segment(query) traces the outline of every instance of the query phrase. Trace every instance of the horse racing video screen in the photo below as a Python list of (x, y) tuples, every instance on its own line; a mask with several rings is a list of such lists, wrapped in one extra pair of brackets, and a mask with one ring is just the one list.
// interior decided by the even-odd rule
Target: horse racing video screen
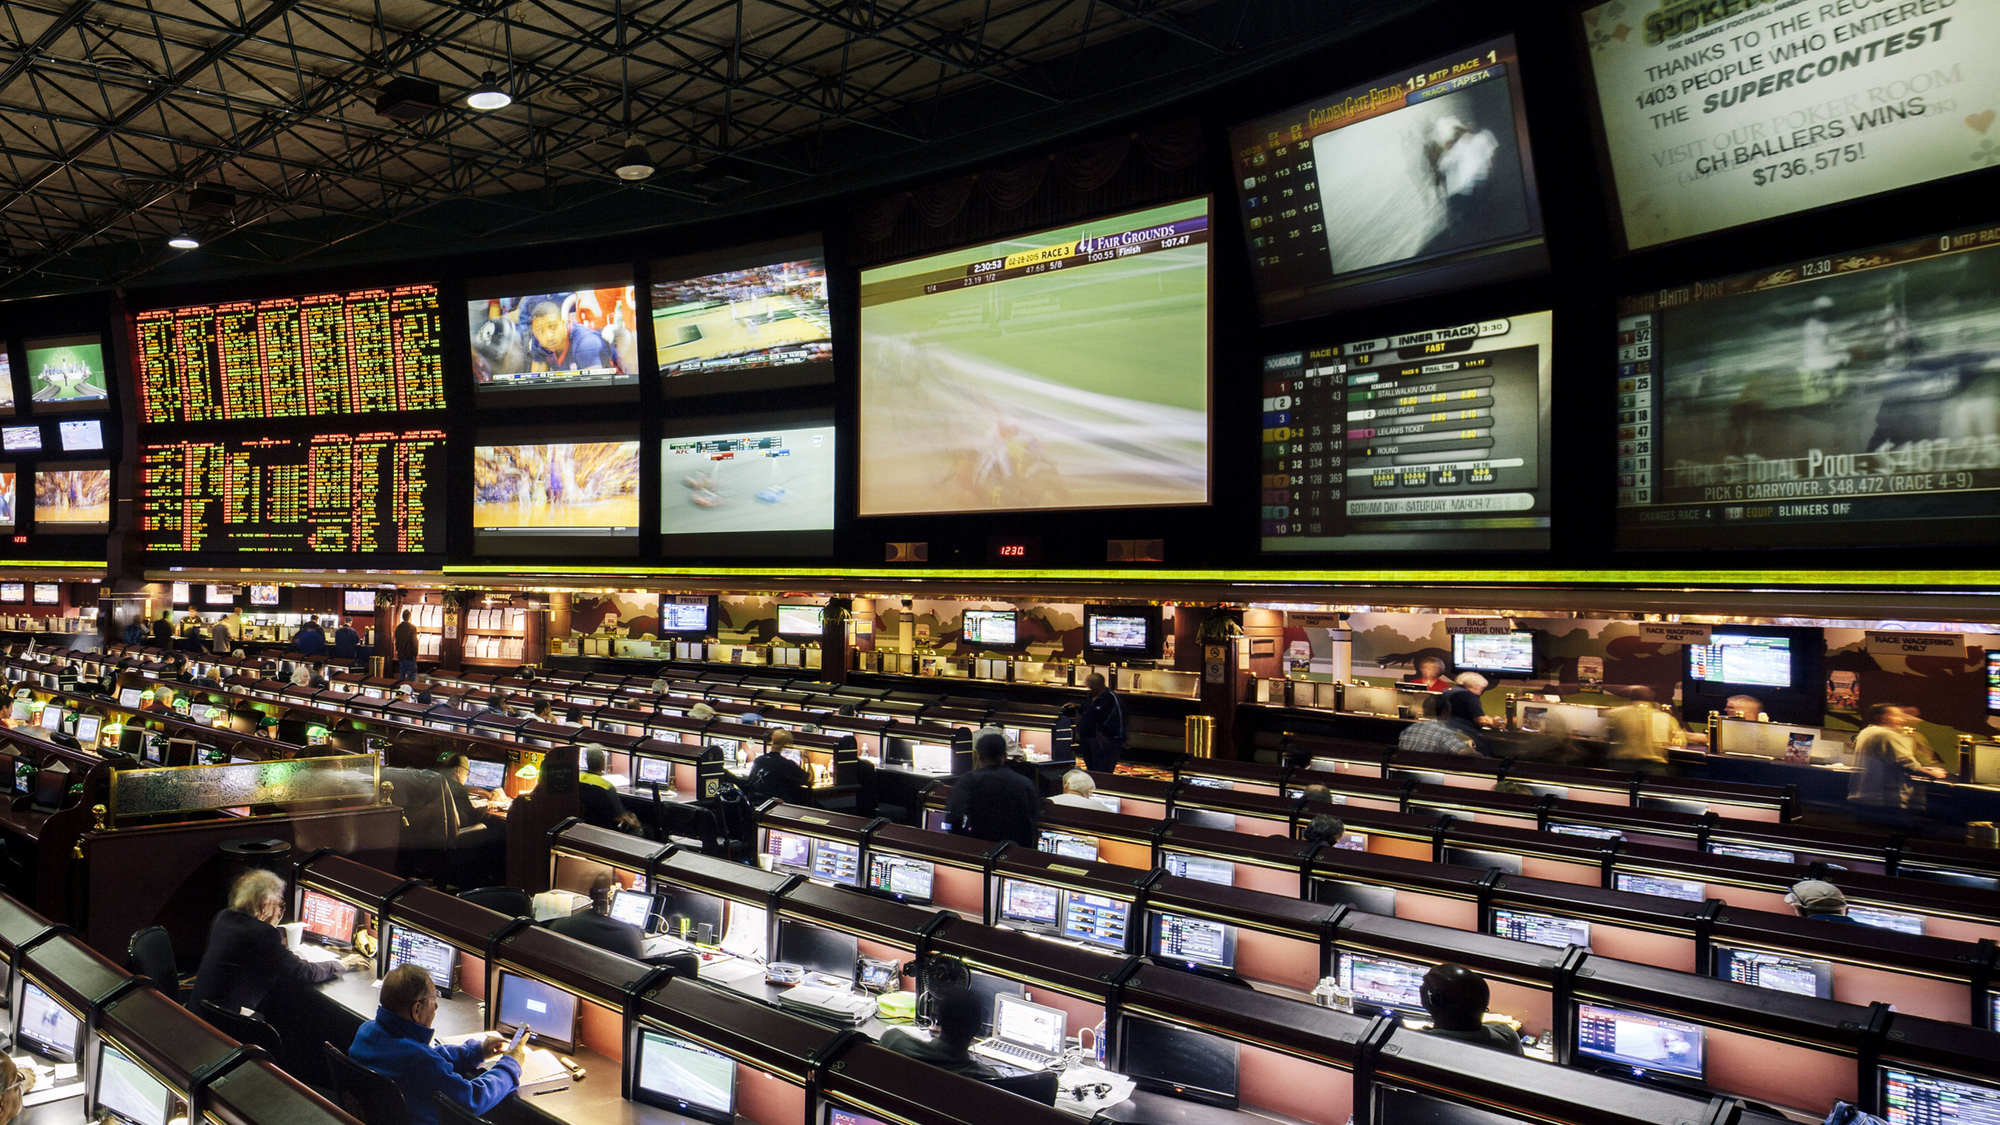
[(640, 443), (631, 427), (609, 425), (479, 430), (473, 465), (473, 522), (475, 551), (482, 554), (529, 555), (636, 555), (639, 524)]
[(832, 331), (823, 252), (815, 239), (812, 243), (745, 248), (726, 257), (711, 255), (652, 263), (650, 294), (655, 347), (663, 389), (669, 396), (764, 389), (832, 381)]
[(476, 393), (482, 406), (529, 405), (540, 400), (576, 403), (636, 400), (638, 378), (638, 327), (634, 285), (628, 266), (599, 275), (534, 275), (469, 282), (467, 326)]
[(1273, 323), (1544, 271), (1547, 261), (1514, 40), (1506, 36), (1232, 128), (1230, 143), (1242, 220), (1262, 317)]
[(1209, 500), (1209, 200), (1201, 197), (862, 271), (858, 510), (862, 516), (1207, 504)]
[(1635, 548), (1990, 543), (2000, 534), (2000, 225), (1776, 266), (1768, 270), (1628, 298), (1619, 305), (1618, 546)]
[(1549, 494), (1552, 313), (1537, 313), (1452, 324), (1266, 357), (1262, 446), (1262, 549), (1269, 552), (1546, 549), (1549, 544)]
[[(835, 503), (835, 428), (828, 418), (815, 423), (769, 419), (760, 425), (748, 419), (673, 420), (669, 427), (702, 431), (664, 437), (661, 455), (661, 532), (665, 551), (678, 555), (826, 555), (832, 553)], [(709, 429), (733, 423), (731, 429)]]

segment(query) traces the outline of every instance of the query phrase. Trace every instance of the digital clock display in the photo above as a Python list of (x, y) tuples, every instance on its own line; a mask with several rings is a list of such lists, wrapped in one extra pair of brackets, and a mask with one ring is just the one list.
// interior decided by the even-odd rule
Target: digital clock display
[(1017, 564), (1038, 562), (1040, 555), (1040, 539), (1036, 537), (990, 537), (988, 555), (991, 562)]

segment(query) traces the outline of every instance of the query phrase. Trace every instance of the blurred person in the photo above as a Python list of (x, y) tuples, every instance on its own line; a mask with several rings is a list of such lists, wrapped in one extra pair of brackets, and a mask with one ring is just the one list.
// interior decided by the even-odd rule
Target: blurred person
[(264, 869), (251, 869), (238, 877), (232, 886), (227, 906), (212, 918), (208, 939), (187, 1004), (197, 1011), (202, 1001), (210, 1001), (228, 1010), (263, 1010), (285, 990), (324, 983), (345, 972), (371, 968), (370, 959), (351, 953), (335, 961), (307, 962), (287, 948), (285, 933), (280, 927), (286, 915), (285, 883), (276, 875)]
[(1606, 713), (1609, 747), (1606, 764), (1611, 768), (1653, 775), (1672, 775), (1675, 771), (1670, 760), (1670, 748), (1685, 745), (1685, 736), (1679, 723), (1670, 712), (1657, 706), (1653, 689), (1643, 685), (1630, 688), (1626, 693), (1629, 702)]
[(1404, 682), (1422, 685), (1427, 692), (1445, 692), (1454, 687), (1453, 682), (1445, 677), (1445, 661), (1438, 656), (1425, 656), (1419, 658), (1411, 675), (1404, 677)]
[(302, 655), (314, 656), (324, 652), (326, 645), (326, 636), (316, 616), (309, 616), (304, 624), (300, 626), (293, 638), (293, 648)]
[(1095, 799), (1095, 782), (1087, 771), (1074, 768), (1065, 772), (1062, 779), (1063, 791), (1050, 799), (1050, 803), (1059, 806), (1083, 808), (1107, 812), (1111, 811), (1108, 806)]
[(233, 613), (216, 620), (210, 631), (211, 642), (210, 651), (217, 655), (225, 655), (230, 652), (238, 632)]
[(1479, 731), (1491, 722), (1484, 709), (1483, 695), (1490, 687), (1489, 681), (1481, 674), (1474, 672), (1463, 672), (1455, 679), (1452, 687), (1440, 696), (1446, 707), (1445, 717), (1463, 723), (1474, 735), (1476, 741), (1480, 739)]
[(358, 658), (360, 635), (352, 626), (351, 618), (336, 617), (337, 627), (332, 639), (331, 653), (335, 658), (351, 662)]
[(1300, 799), (1310, 804), (1329, 803), (1333, 798), (1332, 790), (1328, 786), (1318, 783), (1305, 785), (1300, 792)]
[(1745, 694), (1738, 694), (1727, 697), (1722, 714), (1728, 718), (1751, 721), (1757, 721), (1763, 714), (1763, 706), (1758, 698)]
[(974, 741), (976, 769), (957, 777), (947, 798), (946, 817), (951, 831), (995, 842), (1010, 840), (1029, 850), (1037, 846), (1040, 796), (1033, 782), (1008, 767), (1006, 759), (1006, 741), (988, 732)]
[(33, 1090), (36, 1084), (36, 1074), (33, 1068), (17, 1066), (10, 1054), (0, 1053), (0, 1091), (0, 1125), (15, 1120), (22, 1108), (24, 1095)]
[(1942, 767), (1925, 767), (1917, 757), (1912, 732), (1913, 720), (1901, 705), (1878, 703), (1867, 708), (1867, 725), (1856, 738), (1854, 748), (1857, 769), (1850, 776), (1848, 800), (1860, 820), (1904, 828), (1912, 822), (1915, 782), (1919, 778), (1942, 780), (1948, 775)]
[(170, 610), (163, 610), (160, 615), (152, 624), (152, 636), (155, 647), (170, 648), (173, 642), (174, 632)]
[(1484, 1019), (1490, 999), (1490, 988), (1484, 979), (1464, 966), (1449, 962), (1432, 967), (1425, 975), (1420, 991), (1421, 1001), (1432, 1022), (1427, 1034), (1450, 1038), (1517, 1055), (1524, 1053), (1518, 1032), (1503, 1025), (1488, 1022)]
[(550, 923), (548, 928), (557, 933), (635, 960), (644, 958), (644, 932), (638, 927), (610, 917), (610, 911), (615, 892), (621, 887), (609, 871), (601, 871), (593, 878), (589, 890), (590, 906), (567, 917)]
[[(347, 1053), (354, 1062), (393, 1080), (401, 1094), (410, 1125), (438, 1125), (434, 1097), (439, 1094), (472, 1116), (481, 1116), (493, 1110), (518, 1088), (529, 1045), (525, 1039), (504, 1055), (506, 1040), (496, 1032), (456, 1045), (432, 1045), (439, 996), (425, 967), (411, 963), (392, 970), (383, 978), (376, 1017), (359, 1028)], [(494, 1059), (492, 1066), (481, 1073), (480, 1064)]]
[(1553, 764), (1574, 764), (1585, 760), (1589, 755), (1585, 748), (1574, 740), (1570, 726), (1564, 716), (1551, 714), (1544, 717), (1539, 731), (1531, 733), (1521, 744), (1520, 757)]
[(1402, 732), (1397, 743), (1399, 750), (1457, 755), (1478, 755), (1474, 737), (1464, 724), (1448, 717), (1449, 705), (1445, 695), (1426, 695), (1422, 703), (1424, 718), (1413, 723)]

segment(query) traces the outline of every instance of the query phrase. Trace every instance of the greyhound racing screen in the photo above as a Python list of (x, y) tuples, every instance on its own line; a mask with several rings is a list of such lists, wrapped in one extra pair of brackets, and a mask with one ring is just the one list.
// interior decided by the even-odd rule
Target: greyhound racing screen
[(1209, 200), (1200, 197), (862, 271), (858, 512), (863, 516), (1207, 504), (1209, 497)]
[(1266, 324), (1544, 271), (1547, 263), (1514, 40), (1506, 36), (1232, 128), (1229, 139), (1252, 274)]
[(1508, 318), (1449, 325), (1264, 358), (1262, 469), (1262, 549), (1267, 552), (1545, 549), (1549, 543), (1548, 467), (1550, 455), (1551, 312), (1536, 312)]
[(2000, 225), (1815, 259), (1625, 299), (1619, 305), (1618, 545), (1630, 548), (1991, 542), (2000, 531)]

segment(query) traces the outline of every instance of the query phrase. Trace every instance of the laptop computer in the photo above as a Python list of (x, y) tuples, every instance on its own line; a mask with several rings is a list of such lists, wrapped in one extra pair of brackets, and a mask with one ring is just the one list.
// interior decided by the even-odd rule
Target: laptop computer
[(1023, 1070), (1036, 1071), (1059, 1068), (1062, 1064), (1066, 1027), (1066, 1013), (1059, 1009), (1035, 1004), (1011, 995), (1001, 994), (994, 998), (993, 1036), (974, 1045), (972, 1052)]

